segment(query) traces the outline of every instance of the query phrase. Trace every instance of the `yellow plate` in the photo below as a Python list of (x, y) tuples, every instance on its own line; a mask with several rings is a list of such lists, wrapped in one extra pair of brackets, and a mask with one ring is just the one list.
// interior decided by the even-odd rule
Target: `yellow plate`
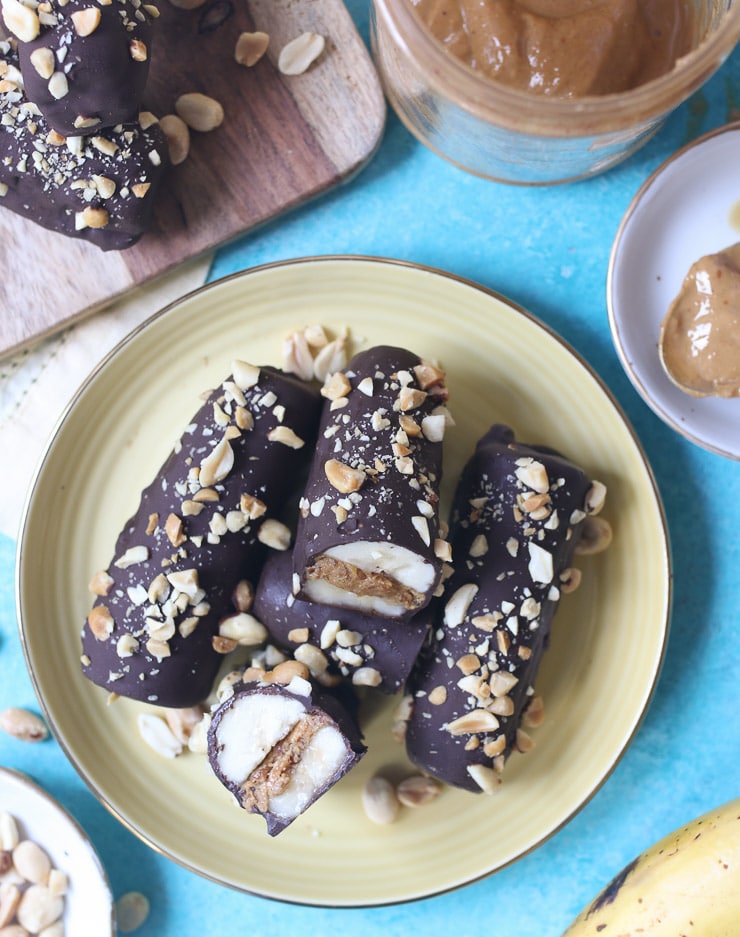
[[(18, 573), (19, 618), (27, 662), (50, 725), (81, 777), (121, 821), (154, 848), (197, 873), (242, 890), (288, 901), (327, 906), (363, 906), (392, 903), (438, 893), (482, 877), (529, 852), (564, 824), (602, 784), (632, 739), (654, 689), (666, 642), (671, 598), (670, 555), (661, 502), (640, 445), (612, 397), (588, 366), (544, 325), (495, 294), (441, 272), (399, 262), (345, 257), (302, 260), (257, 268), (207, 286), (164, 310), (118, 347), (81, 389), (51, 440), (30, 493), (19, 548)], [(136, 717), (144, 705), (123, 698), (108, 706), (106, 693), (81, 677), (79, 633), (91, 600), (86, 587), (92, 572), (108, 563), (118, 531), (199, 403), (199, 394), (226, 377), (234, 356), (258, 363), (280, 363), (282, 339), (291, 330), (317, 322), (335, 332), (347, 325), (355, 348), (381, 343), (402, 345), (446, 367), (456, 425), (446, 436), (445, 503), (474, 442), (494, 422), (509, 422), (522, 440), (558, 447), (609, 486), (606, 515), (616, 535), (608, 553), (582, 560), (583, 585), (563, 600), (536, 688), (545, 699), (546, 717), (531, 753), (510, 758), (501, 791), (494, 798), (447, 789), (432, 805), (405, 810), (396, 824), (379, 828), (366, 819), (359, 800), (362, 785), (375, 771), (409, 767), (388, 729), (395, 700), (385, 700), (365, 724), (369, 753), (356, 769), (275, 840), (267, 836), (262, 818), (244, 813), (209, 771), (204, 757), (190, 753), (169, 761), (150, 750), (137, 734)]]

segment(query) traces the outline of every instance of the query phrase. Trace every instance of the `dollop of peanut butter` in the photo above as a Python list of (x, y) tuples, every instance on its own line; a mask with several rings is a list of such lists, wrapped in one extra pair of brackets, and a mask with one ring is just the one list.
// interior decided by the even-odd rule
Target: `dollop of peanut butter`
[(673, 382), (693, 396), (714, 396), (728, 398), (740, 396), (740, 242), (719, 252), (702, 257), (692, 265), (684, 280), (680, 291), (674, 300), (663, 321), (660, 336), (660, 354), (664, 368)]
[(687, 0), (410, 0), (425, 24), (453, 55), (491, 78), (517, 88), (555, 97), (579, 97), (627, 91), (670, 71), (678, 59), (692, 48), (695, 37), (694, 5)]

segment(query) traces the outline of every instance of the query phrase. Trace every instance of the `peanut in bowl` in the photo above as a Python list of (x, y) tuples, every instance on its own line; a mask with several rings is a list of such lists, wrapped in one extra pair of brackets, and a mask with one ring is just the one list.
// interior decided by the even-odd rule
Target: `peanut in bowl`
[(106, 873), (92, 844), (79, 824), (48, 792), (22, 773), (0, 766), (0, 922), (3, 927), (16, 924), (30, 933), (53, 933), (63, 937), (111, 937), (115, 932), (113, 900)]

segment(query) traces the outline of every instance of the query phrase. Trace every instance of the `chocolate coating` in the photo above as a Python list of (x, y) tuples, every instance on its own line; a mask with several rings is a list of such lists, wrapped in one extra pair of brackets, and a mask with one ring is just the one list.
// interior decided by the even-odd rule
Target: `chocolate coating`
[[(403, 551), (407, 571), (414, 563), (422, 584), (412, 585), (398, 601), (394, 594), (385, 602), (384, 588), (397, 589), (395, 578), (385, 574), (384, 560), (376, 563), (380, 575), (376, 591), (362, 594), (386, 603), (382, 607), (365, 605), (364, 611), (406, 621), (428, 604), (438, 584), (442, 566), (435, 549), (439, 533), (438, 502), (442, 468), (442, 437), (445, 421), (443, 404), (448, 397), (441, 370), (428, 384), (419, 368), (424, 364), (418, 356), (400, 347), (378, 346), (355, 355), (344, 370), (345, 388), (338, 393), (326, 385), (321, 392), (330, 397), (323, 409), (319, 435), (301, 507), (294, 552), (294, 569), (300, 583), (300, 598), (341, 607), (352, 606), (355, 586), (337, 588), (330, 598), (313, 590), (327, 581), (326, 564), (337, 563), (331, 551), (364, 549), (364, 545), (381, 544), (383, 549)], [(358, 564), (348, 561), (339, 574), (356, 574)], [(375, 588), (377, 584), (364, 581), (355, 588)]]
[[(82, 0), (48, 0), (49, 9), (40, 18), (40, 33), (35, 39), (19, 42), (19, 55), (27, 98), (39, 108), (49, 126), (63, 136), (97, 133), (106, 128), (136, 121), (148, 75), (156, 18), (159, 14), (155, 5), (137, 0), (113, 0), (107, 4)], [(13, 31), (6, 15), (6, 25)]]
[(516, 746), (521, 717), (533, 694), (534, 683), (561, 594), (562, 574), (570, 567), (586, 513), (586, 497), (592, 484), (583, 470), (549, 448), (518, 443), (509, 427), (494, 425), (479, 442), (458, 483), (451, 512), (450, 533), (454, 571), (446, 583), (430, 640), (418, 659), (407, 687), (414, 700), (406, 734), (407, 753), (417, 766), (442, 781), (475, 792), (494, 787), (511, 749)]
[[(326, 673), (350, 678), (355, 684), (373, 686), (386, 693), (395, 693), (403, 687), (429, 630), (431, 614), (425, 609), (408, 622), (399, 622), (365, 614), (355, 610), (343, 609), (305, 601), (294, 596), (292, 590), (293, 564), (291, 554), (286, 551), (272, 554), (265, 563), (255, 594), (253, 613), (267, 629), (272, 640), (279, 646), (302, 659), (314, 660), (319, 651), (321, 666), (326, 662)], [(315, 649), (305, 654), (305, 648)]]
[[(240, 583), (256, 584), (274, 530), (275, 518), (296, 484), (312, 445), (320, 404), (318, 392), (297, 379), (268, 366), (258, 370), (258, 383), (245, 388), (241, 375), (213, 390), (152, 482), (143, 490), (138, 508), (117, 537), (107, 588), (100, 591), (82, 630), (83, 674), (95, 683), (117, 694), (163, 706), (184, 708), (205, 700), (230, 642), (217, 636), (243, 634), (243, 644), (258, 643), (261, 631), (247, 614), (252, 593)], [(283, 443), (274, 433), (291, 429), (303, 443), (298, 449)]]
[(87, 240), (103, 250), (122, 250), (134, 244), (149, 227), (159, 185), (169, 162), (167, 142), (161, 127), (151, 115), (143, 114), (134, 122), (107, 130), (93, 137), (71, 137), (66, 139), (54, 133), (23, 95), (17, 56), (10, 43), (0, 41), (0, 205), (46, 228), (68, 236)]
[[(235, 685), (234, 694), (221, 703), (213, 712), (208, 732), (208, 756), (211, 767), (218, 780), (234, 795), (241, 808), (264, 817), (269, 835), (276, 836), (326, 793), (360, 761), (366, 750), (351, 699), (349, 704), (336, 693), (321, 687), (313, 681), (296, 680), (285, 686), (273, 683), (243, 682)], [(304, 788), (285, 804), (285, 789), (300, 767), (300, 763), (314, 735), (326, 727), (341, 736), (341, 749), (333, 764), (324, 779), (317, 779), (315, 771), (310, 772), (312, 788)], [(296, 704), (304, 709), (295, 722), (285, 719), (279, 707), (272, 711), (275, 725), (270, 724), (270, 711), (265, 711), (263, 718), (253, 718), (253, 709), (248, 710), (245, 718), (237, 709), (246, 697), (277, 699), (289, 706)], [(247, 759), (254, 767), (243, 777), (234, 773), (234, 762), (245, 759), (234, 758), (227, 748), (242, 746), (248, 751), (259, 751), (259, 758)], [(224, 732), (224, 724), (231, 715), (238, 723)], [(277, 812), (274, 806), (282, 793), (284, 808)], [(231, 756), (227, 768), (226, 757)]]

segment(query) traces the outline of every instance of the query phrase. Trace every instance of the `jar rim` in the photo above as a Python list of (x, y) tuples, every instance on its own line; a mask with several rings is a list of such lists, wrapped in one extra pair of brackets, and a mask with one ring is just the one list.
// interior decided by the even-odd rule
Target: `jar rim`
[(559, 98), (536, 94), (500, 83), (473, 69), (450, 53), (421, 21), (409, 0), (372, 0), (376, 16), (382, 16), (396, 43), (414, 62), (428, 86), (464, 110), (473, 113), (480, 119), (515, 129), (526, 123), (532, 132), (562, 137), (592, 135), (635, 128), (639, 124), (649, 125), (669, 113), (709, 79), (731, 53), (740, 40), (740, 4), (731, 1), (697, 46), (679, 59), (672, 70), (624, 92), (569, 98)]

